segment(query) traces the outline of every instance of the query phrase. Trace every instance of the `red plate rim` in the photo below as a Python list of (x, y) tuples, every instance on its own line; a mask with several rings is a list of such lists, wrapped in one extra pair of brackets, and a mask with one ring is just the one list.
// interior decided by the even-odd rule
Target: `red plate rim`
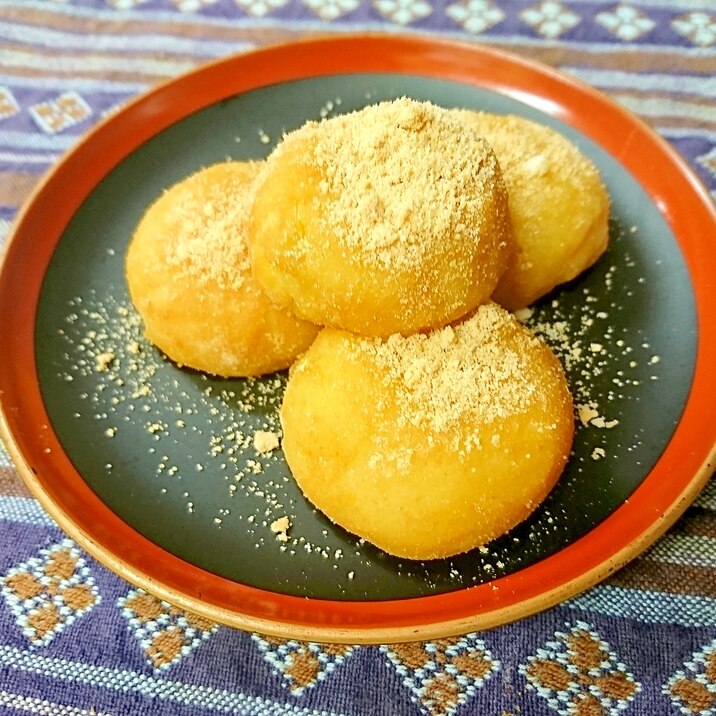
[[(595, 584), (646, 548), (680, 516), (710, 477), (716, 455), (716, 403), (712, 396), (712, 371), (716, 361), (716, 211), (706, 189), (674, 150), (643, 122), (593, 88), (547, 67), (494, 48), (425, 37), (372, 34), (317, 38), (269, 47), (213, 62), (147, 92), (95, 127), (44, 177), (17, 218), (5, 251), (0, 279), (0, 342), (6, 359), (0, 363), (0, 432), (27, 486), (58, 524), (96, 559), (127, 580), (180, 607), (227, 625), (281, 637), (333, 642), (370, 643), (436, 638), (499, 625), (547, 608)], [(391, 72), (451, 80), (504, 94), (562, 120), (592, 139), (625, 167), (650, 196), (676, 236), (692, 279), (697, 314), (698, 342), (694, 377), (682, 418), (658, 462), (633, 495), (588, 534), (540, 562), (492, 582), (441, 595), (388, 601), (331, 601), (289, 596), (243, 585), (191, 565), (141, 536), (100, 501), (73, 467), (53, 431), (41, 397), (34, 356), (34, 326), (41, 285), (55, 247), (71, 217), (100, 180), (147, 139), (191, 113), (236, 94), (272, 84), (311, 77), (362, 72)]]

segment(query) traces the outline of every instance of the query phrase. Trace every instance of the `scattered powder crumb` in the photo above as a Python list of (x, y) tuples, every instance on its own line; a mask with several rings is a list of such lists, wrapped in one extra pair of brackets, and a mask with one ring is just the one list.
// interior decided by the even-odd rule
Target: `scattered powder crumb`
[(288, 535), (288, 531), (291, 526), (291, 522), (287, 516), (282, 516), (272, 522), (270, 526), (271, 532), (275, 534), (278, 541), (283, 542), (287, 542), (289, 538)]
[(596, 427), (610, 429), (614, 427), (620, 423), (617, 419), (610, 420), (606, 420), (603, 416), (599, 416), (590, 420), (590, 424)]
[(254, 431), (253, 440), (253, 444), (256, 450), (260, 453), (269, 453), (279, 447), (279, 436), (273, 432), (261, 430)]
[[(562, 361), (569, 378), (575, 403), (587, 406), (579, 412), (578, 419), (583, 426), (597, 427), (603, 422), (597, 419), (597, 426), (590, 421), (604, 415), (604, 425), (616, 425), (605, 415), (608, 409), (617, 409), (617, 401), (624, 399), (640, 399), (636, 395), (627, 393), (628, 386), (637, 385), (636, 381), (617, 369), (620, 364), (626, 366), (628, 360), (637, 358), (638, 344), (629, 344), (618, 321), (613, 324), (607, 321), (612, 311), (622, 311), (622, 300), (610, 300), (610, 294), (620, 284), (615, 280), (620, 267), (612, 265), (607, 268), (603, 278), (604, 288), (597, 297), (586, 285), (583, 289), (584, 300), (575, 304), (570, 301), (565, 305), (558, 299), (553, 300), (549, 309), (535, 308), (535, 316), (527, 324), (552, 347)], [(615, 387), (595, 395), (594, 388), (597, 382), (609, 380)], [(633, 264), (628, 257), (624, 265), (627, 269)]]
[(107, 371), (115, 359), (115, 355), (114, 352), (108, 352), (104, 352), (97, 355), (95, 365), (97, 371), (102, 372)]
[(133, 355), (137, 355), (139, 354), (141, 350), (141, 346), (140, 345), (137, 341), (132, 341), (127, 347), (128, 352)]
[(513, 313), (517, 319), (522, 322), (527, 320), (533, 315), (533, 310), (528, 307), (518, 309)]
[(597, 460), (605, 457), (606, 455), (604, 448), (600, 447), (595, 447), (591, 454), (591, 456), (593, 460)]
[(108, 437), (112, 438), (113, 437), (115, 436), (117, 432), (117, 428), (115, 427), (111, 427), (106, 429), (104, 434)]
[(348, 572), (348, 576), (347, 574), (349, 580), (353, 580), (355, 575), (355, 572), (353, 571)]
[(599, 412), (594, 408), (588, 405), (577, 405), (578, 416), (580, 421), (584, 426), (588, 425), (591, 421), (599, 416)]
[(269, 144), (271, 140), (270, 136), (264, 131), (263, 130), (259, 130), (258, 135), (259, 135), (259, 139), (262, 144)]

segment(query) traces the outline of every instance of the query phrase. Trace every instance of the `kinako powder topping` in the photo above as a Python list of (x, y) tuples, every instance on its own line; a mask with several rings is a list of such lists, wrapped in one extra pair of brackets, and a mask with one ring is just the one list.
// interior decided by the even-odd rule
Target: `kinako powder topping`
[(415, 425), (440, 435), (459, 428), (466, 420), (471, 424), (489, 424), (523, 412), (541, 398), (540, 379), (555, 378), (535, 369), (533, 363), (534, 349), (544, 347), (541, 341), (520, 325), (512, 315), (493, 302), (479, 307), (473, 315), (460, 323), (427, 333), (418, 333), (408, 336), (394, 335), (385, 340), (357, 336), (352, 343), (354, 355), (357, 359), (368, 356), (383, 377), (385, 384), (400, 392), (400, 412), (398, 423)]
[(172, 245), (166, 249), (166, 262), (177, 269), (178, 279), (190, 279), (199, 286), (213, 284), (223, 289), (237, 289), (243, 286), (251, 272), (250, 260), (246, 238), (246, 225), (250, 204), (252, 179), (258, 172), (259, 162), (234, 162), (215, 165), (193, 175), (173, 189), (172, 206), (167, 212), (165, 221), (174, 228)]
[[(446, 254), (445, 245), (464, 248), (479, 243), (488, 199), (496, 191), (504, 190), (500, 169), (492, 149), (472, 130), (444, 109), (430, 103), (401, 98), (368, 106), (361, 110), (319, 122), (309, 121), (291, 134), (307, 140), (313, 151), (308, 160), (321, 178), (316, 196), (317, 208), (328, 208), (325, 212), (326, 230), (335, 235), (349, 253), (364, 265), (385, 269), (410, 270)], [(279, 155), (283, 149), (280, 143), (275, 151)]]

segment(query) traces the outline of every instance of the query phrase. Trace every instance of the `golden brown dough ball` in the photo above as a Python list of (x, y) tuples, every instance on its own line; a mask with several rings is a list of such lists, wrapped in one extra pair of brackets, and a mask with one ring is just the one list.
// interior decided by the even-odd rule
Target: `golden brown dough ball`
[(384, 339), (360, 337), (337, 329), (325, 329), (291, 370), (281, 413), (285, 457), (304, 495), (333, 521), (391, 554), (412, 559), (431, 559), (457, 554), (488, 542), (524, 520), (548, 494), (564, 468), (573, 438), (573, 410), (569, 390), (560, 363), (551, 350), (505, 310), (488, 302), (463, 322), (430, 333)]
[(286, 136), (269, 157), (258, 182), (249, 224), (249, 241), (255, 276), (272, 298), (306, 320), (367, 335), (407, 334), (419, 330), (439, 326), (458, 318), (489, 298), (506, 266), (511, 241), (505, 189), (495, 156), (487, 144), (446, 111), (431, 104), (401, 98), (321, 122), (310, 122)]
[(606, 249), (608, 242), (609, 197), (594, 164), (566, 138), (554, 130), (518, 116), (494, 114), (457, 109), (455, 116), (489, 142), (498, 158), (508, 192), (515, 248), (509, 267), (502, 277), (492, 298), (511, 310), (525, 307), (557, 286), (576, 277), (595, 262)]
[(285, 368), (310, 344), (319, 329), (273, 305), (252, 277), (246, 240), (246, 218), (252, 183), (260, 167), (259, 162), (225, 162), (201, 170), (170, 188), (148, 209), (137, 227), (126, 256), (126, 277), (132, 301), (143, 319), (146, 337), (178, 364), (222, 376), (253, 376)]

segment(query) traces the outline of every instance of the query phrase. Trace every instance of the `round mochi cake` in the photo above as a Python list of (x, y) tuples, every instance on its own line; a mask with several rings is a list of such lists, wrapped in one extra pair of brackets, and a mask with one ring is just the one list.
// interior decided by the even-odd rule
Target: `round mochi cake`
[(451, 556), (487, 543), (521, 522), (543, 501), (560, 476), (571, 448), (574, 428), (572, 400), (561, 365), (550, 349), (506, 310), (490, 302), (462, 322), (425, 334), (379, 338), (361, 337), (340, 329), (324, 329), (310, 348), (291, 369), (281, 412), (284, 455), (303, 494), (335, 523), (393, 555), (422, 560)]
[(305, 320), (366, 335), (385, 336), (439, 327), (462, 316), (489, 298), (507, 265), (512, 242), (506, 192), (498, 162), (489, 145), (459, 119), (433, 104), (405, 98), (369, 106), (356, 112), (305, 125), (286, 135), (268, 158), (259, 177), (249, 221), (249, 242), (254, 274), (271, 298)]
[(221, 376), (254, 376), (285, 368), (308, 347), (318, 332), (317, 327), (274, 305), (252, 276), (246, 237), (247, 214), (253, 183), (260, 168), (260, 162), (225, 162), (202, 169), (170, 188), (150, 206), (137, 226), (126, 256), (126, 278), (131, 298), (143, 320), (146, 337), (177, 364)]
[(492, 298), (511, 310), (526, 307), (558, 285), (571, 280), (593, 265), (607, 248), (609, 237), (609, 197), (596, 167), (573, 143), (553, 129), (518, 116), (493, 114), (468, 110), (456, 110), (453, 115), (487, 140), (494, 150), (500, 164), (507, 189), (515, 250)]

